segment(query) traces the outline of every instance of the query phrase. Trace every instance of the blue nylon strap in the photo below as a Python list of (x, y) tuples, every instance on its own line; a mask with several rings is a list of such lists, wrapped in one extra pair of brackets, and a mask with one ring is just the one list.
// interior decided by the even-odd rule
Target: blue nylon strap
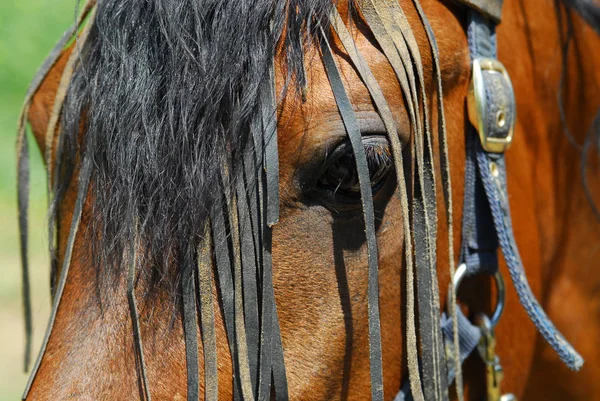
[[(565, 364), (572, 370), (579, 370), (583, 364), (584, 360), (566, 340), (550, 320), (534, 296), (527, 280), (515, 240), (513, 231), (506, 190), (506, 179), (504, 155), (492, 155), (484, 151), (479, 144), (477, 156), (479, 169), (488, 199), (498, 239), (512, 280), (522, 305), (540, 333), (548, 343), (554, 349)], [(493, 175), (491, 169), (491, 163), (495, 164), (497, 173)]]
[[(480, 328), (472, 324), (468, 318), (462, 312), (458, 305), (456, 309), (457, 317), (459, 342), (460, 360), (462, 364), (477, 346), (482, 335)], [(454, 330), (452, 318), (444, 312), (441, 319), (441, 325), (444, 336), (445, 349), (453, 353), (453, 340)], [(448, 383), (452, 383), (456, 374), (453, 361), (450, 354), (446, 361), (448, 376)]]
[[(489, 209), (493, 218), (493, 225), (486, 225), (477, 229), (478, 234), (481, 230), (488, 230), (496, 236), (501, 248), (512, 280), (522, 305), (537, 328), (544, 338), (554, 349), (566, 365), (573, 370), (577, 370), (583, 365), (583, 359), (565, 339), (552, 323), (535, 298), (528, 283), (513, 233), (507, 191), (504, 153), (487, 153), (482, 147), (475, 129), (471, 126), (469, 130), (467, 142), (474, 142), (467, 146), (475, 146), (477, 170), (477, 182), (481, 182), (485, 191)], [(468, 38), (471, 57), (496, 57), (496, 41), (494, 24), (477, 13), (470, 11), (469, 15)], [(492, 114), (495, 106), (494, 97), (488, 92), (488, 114)]]
[(462, 223), (462, 238), (460, 262), (467, 266), (466, 275), (470, 276), (483, 273), (493, 275), (498, 270), (498, 263), (496, 251), (498, 246), (492, 218), (486, 196), (477, 167), (477, 150), (478, 137), (469, 133), (466, 146), (465, 184)]
[[(463, 314), (458, 306), (456, 310), (457, 314), (460, 357), (461, 362), (464, 362), (466, 358), (470, 355), (477, 346), (481, 336), (481, 332), (479, 328), (471, 323), (467, 317)], [(454, 362), (451, 355), (448, 355), (448, 352), (453, 352), (453, 344), (454, 329), (452, 323), (452, 318), (444, 312), (442, 315), (440, 324), (443, 335), (444, 347), (447, 353), (446, 363), (447, 379), (448, 386), (453, 382), (456, 373), (454, 367)], [(410, 389), (410, 384), (408, 380), (405, 380), (400, 390), (393, 401), (414, 401)]]
[[(507, 191), (505, 162), (503, 153), (489, 153), (483, 149), (476, 129), (469, 124), (466, 141), (465, 189), (463, 211), (462, 241), (460, 261), (467, 266), (466, 275), (474, 275), (482, 273), (493, 274), (498, 270), (497, 248), (500, 246), (519, 299), (537, 329), (570, 369), (577, 370), (583, 365), (583, 359), (565, 339), (552, 323), (537, 301), (528, 283), (516, 243), (512, 226)], [(482, 57), (497, 59), (495, 23), (474, 10), (469, 10), (467, 33), (471, 59)], [(464, 361), (476, 348), (481, 336), (481, 330), (469, 321), (457, 306), (460, 361)], [(452, 383), (455, 374), (451, 358), (454, 351), (452, 320), (444, 313), (441, 318), (441, 324), (448, 363), (448, 386)], [(488, 116), (495, 116), (498, 108), (497, 93), (486, 87)], [(485, 78), (495, 90), (507, 90), (498, 74), (486, 73)], [(394, 401), (412, 401), (409, 382), (405, 380)], [(502, 137), (505, 132), (486, 121), (490, 136)], [(515, 119), (513, 104), (507, 116), (510, 123)]]

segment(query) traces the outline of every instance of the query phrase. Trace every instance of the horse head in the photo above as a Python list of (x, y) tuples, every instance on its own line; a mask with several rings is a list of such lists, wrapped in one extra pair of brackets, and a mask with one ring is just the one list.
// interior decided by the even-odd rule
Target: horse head
[[(446, 399), (447, 386), (454, 380), (457, 395), (473, 397), (486, 391), (481, 362), (470, 357), (461, 376), (458, 334), (445, 338), (439, 320), (459, 258), (468, 151), (464, 135), (470, 128), (465, 102), (472, 84), (472, 52), (466, 26), (473, 2), (363, 0), (334, 2), (330, 0), (133, 2), (101, 0), (83, 5), (82, 16), (51, 55), (29, 93), (20, 128), (28, 118), (45, 161), (52, 200), (49, 236), (53, 252), (52, 285), (54, 304), (49, 328), (24, 396), (28, 399), (88, 398), (93, 399), (196, 399), (204, 393), (207, 399), (390, 399), (408, 385), (415, 399)], [(520, 202), (513, 210), (517, 242), (526, 244), (521, 256), (534, 293), (541, 294), (543, 273), (550, 268), (540, 244), (555, 246), (563, 228), (552, 225), (552, 235), (538, 227), (553, 211), (536, 215), (537, 224), (523, 224), (536, 206), (526, 203), (536, 179), (517, 170), (536, 164), (525, 139), (549, 140), (545, 135), (561, 126), (560, 118), (543, 120), (538, 107), (519, 103), (519, 119), (502, 114), (516, 130), (506, 175), (517, 177), (510, 196)], [(499, 28), (498, 51), (512, 78), (517, 100), (524, 102), (533, 82), (557, 86), (561, 69), (531, 79), (539, 57), (552, 57), (548, 47), (530, 45), (525, 21), (536, 20), (534, 36), (549, 43), (559, 37), (554, 17), (541, 22), (525, 5), (509, 1)], [(503, 387), (522, 395), (534, 360), (536, 329), (518, 303), (523, 296), (508, 285), (505, 303), (507, 312), (495, 330), (506, 373)], [(460, 294), (471, 315), (493, 312), (495, 295), (489, 276), (472, 280)], [(457, 327), (456, 290), (450, 290), (447, 321)], [(539, 181), (539, 198), (560, 188), (545, 177)], [(556, 98), (545, 93), (540, 102), (554, 110)], [(474, 9), (495, 24), (499, 14)], [(26, 141), (19, 144), (21, 166), (26, 162)], [(562, 5), (548, 10), (562, 16)], [(503, 262), (499, 272), (509, 273)]]

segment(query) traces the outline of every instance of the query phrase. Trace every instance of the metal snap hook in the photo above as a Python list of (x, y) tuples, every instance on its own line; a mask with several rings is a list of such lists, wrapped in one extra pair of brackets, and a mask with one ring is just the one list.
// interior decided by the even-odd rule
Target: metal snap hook
[[(505, 284), (502, 275), (498, 269), (493, 276), (494, 277), (497, 291), (496, 303), (496, 307), (493, 314), (490, 319), (491, 329), (496, 327), (503, 312), (505, 303)], [(464, 262), (457, 267), (451, 287), (447, 297), (447, 312), (450, 316), (452, 312), (450, 309), (452, 292), (453, 291), (457, 292), (460, 285), (467, 272), (467, 267)]]

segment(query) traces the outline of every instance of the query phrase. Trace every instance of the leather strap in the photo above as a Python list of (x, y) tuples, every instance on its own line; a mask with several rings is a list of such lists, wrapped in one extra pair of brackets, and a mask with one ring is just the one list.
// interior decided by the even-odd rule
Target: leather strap
[(415, 243), (420, 245), (415, 248), (415, 262), (417, 274), (417, 287), (419, 314), (419, 333), (423, 376), (428, 377), (422, 384), (425, 399), (440, 400), (447, 399), (443, 358), (441, 335), (439, 324), (439, 306), (437, 276), (435, 267), (437, 227), (437, 204), (435, 176), (432, 160), (431, 132), (427, 107), (423, 107), (423, 120), (421, 120), (419, 102), (427, 103), (420, 54), (409, 26), (399, 5), (392, 10), (386, 1), (378, 0), (368, 0), (361, 3), (361, 11), (397, 75), (402, 79), (402, 69), (406, 74), (410, 91), (405, 94), (414, 129), (412, 137), (415, 145), (412, 154), (416, 161), (415, 179), (413, 189), (413, 227)]
[[(213, 207), (211, 214), (211, 223), (217, 279), (223, 316), (232, 363), (233, 385), (234, 400), (237, 401), (241, 399), (237, 357), (237, 349), (235, 337), (234, 314), (234, 292), (233, 279), (231, 269), (231, 246), (228, 240), (227, 230), (225, 220), (225, 209), (220, 201), (216, 203)], [(223, 187), (220, 187), (221, 193), (225, 193)]]
[(480, 14), (488, 18), (497, 24), (501, 22), (501, 16), (502, 12), (503, 0), (455, 0), (469, 7), (469, 9), (477, 11)]
[(193, 263), (188, 252), (184, 252), (181, 258), (182, 268), (182, 275), (181, 280), (182, 290), (183, 320), (184, 336), (186, 356), (187, 380), (187, 401), (195, 401), (199, 400), (199, 385), (198, 380), (199, 374), (198, 345), (197, 330), (198, 326), (196, 304), (196, 263)]
[(263, 235), (263, 260), (262, 305), (261, 347), (260, 366), (260, 371), (258, 400), (263, 401), (267, 401), (271, 399), (271, 381), (273, 384), (273, 388), (275, 392), (275, 399), (284, 401), (289, 398), (283, 350), (274, 294), (272, 276), (272, 228), (267, 225), (265, 220)]
[(261, 289), (261, 303), (260, 318), (261, 322), (259, 372), (258, 387), (258, 400), (270, 400), (273, 389), (277, 400), (288, 400), (287, 376), (285, 368), (284, 357), (272, 278), (273, 273), (272, 254), (272, 228), (279, 218), (279, 205), (277, 135), (277, 124), (274, 68), (272, 64), (261, 92), (261, 124), (259, 132), (263, 135), (255, 136), (256, 158), (262, 157), (263, 170), (257, 176), (259, 203), (259, 223), (261, 244), (260, 248), (262, 264)]
[[(132, 322), (136, 362), (140, 375), (140, 384), (143, 389), (146, 401), (151, 401), (151, 396), (147, 374), (139, 318), (135, 293), (135, 282), (137, 259), (137, 251), (139, 247), (137, 236), (133, 244), (130, 245), (129, 254), (129, 262), (127, 280), (127, 295), (129, 306), (130, 315)], [(188, 349), (187, 345), (189, 334), (186, 326), (186, 355)], [(188, 359), (188, 375), (190, 374), (189, 369), (190, 364)], [(197, 360), (196, 362), (196, 379), (197, 377)], [(196, 397), (197, 395), (197, 380), (196, 382)], [(188, 392), (191, 391), (188, 384)], [(196, 351), (197, 353), (197, 344)]]
[[(439, 305), (437, 275), (435, 266), (437, 229), (436, 187), (434, 170), (431, 162), (432, 158), (431, 133), (428, 110), (424, 108), (421, 119), (418, 106), (415, 107), (416, 129), (414, 139), (416, 145), (417, 179), (413, 188), (413, 226), (415, 244), (423, 244), (415, 248), (415, 253), (417, 272), (417, 286), (419, 317), (419, 335), (421, 346), (422, 375), (431, 379), (422, 382), (425, 399), (438, 400), (447, 399), (447, 394), (444, 374), (440, 373), (443, 366), (443, 356), (439, 323)], [(419, 103), (418, 93), (423, 104), (427, 103), (420, 52), (409, 25), (399, 4), (394, 7), (388, 7), (392, 2), (374, 0), (373, 5), (383, 24), (384, 29), (394, 44), (405, 65), (414, 105)]]
[(234, 317), (235, 335), (237, 350), (237, 357), (242, 396), (244, 400), (254, 400), (249, 364), (248, 347), (244, 315), (244, 303), (242, 277), (241, 246), (239, 226), (238, 202), (237, 197), (234, 193), (231, 193), (231, 179), (229, 171), (225, 168), (224, 175), (224, 185), (226, 189), (226, 197), (229, 201), (228, 206), (233, 249), (233, 274), (234, 296)]
[(337, 10), (332, 10), (331, 23), (350, 58), (355, 66), (373, 99), (377, 110), (386, 128), (392, 151), (396, 174), (400, 185), (398, 185), (399, 197), (402, 210), (402, 219), (404, 234), (404, 256), (406, 272), (406, 327), (407, 355), (409, 374), (412, 386), (419, 390), (421, 399), (423, 399), (418, 363), (418, 346), (416, 334), (415, 317), (413, 244), (412, 231), (410, 220), (409, 204), (407, 186), (401, 184), (407, 182), (404, 173), (404, 165), (402, 144), (398, 136), (398, 128), (388, 104), (377, 81), (364, 58), (357, 48), (348, 30), (344, 24)]
[(199, 295), (198, 300), (201, 319), (201, 337), (203, 346), (204, 362), (204, 373), (205, 401), (218, 401), (218, 371), (217, 348), (212, 291), (213, 285), (211, 265), (212, 267), (212, 254), (213, 244), (210, 224), (206, 224), (205, 232), (201, 247), (198, 251), (198, 258), (197, 271)]
[[(243, 176), (237, 179), (236, 185), (237, 203), (239, 219), (240, 246), (242, 267), (243, 300), (244, 304), (244, 317), (248, 350), (248, 357), (251, 381), (254, 395), (256, 396), (256, 390), (253, 385), (257, 382), (260, 332), (259, 327), (257, 277), (257, 262), (254, 243), (254, 235), (250, 211), (250, 202), (257, 202), (254, 193), (250, 192), (246, 182), (256, 181), (256, 170), (253, 162), (254, 158), (253, 150), (250, 148), (245, 151)], [(252, 174), (247, 181), (246, 174)]]
[[(418, 0), (412, 0), (425, 30), (430, 47), (433, 64), (433, 74), (436, 86), (438, 121), (438, 137), (439, 155), (442, 183), (442, 187), (447, 227), (448, 255), (447, 261), (451, 278), (453, 281), (456, 274), (454, 254), (454, 227), (453, 208), (452, 185), (449, 162), (449, 155), (445, 119), (442, 80), (438, 46), (431, 26)], [(460, 359), (455, 353), (452, 364), (455, 380), (455, 387), (458, 399), (463, 401), (463, 385)], [(456, 289), (450, 289), (450, 298), (451, 322), (454, 327), (460, 327), (457, 312), (461, 311), (456, 304)], [(456, 350), (459, 346), (459, 332), (454, 330), (452, 338), (444, 337), (444, 344), (451, 343)], [(450, 371), (450, 365), (447, 361), (447, 370)], [(447, 385), (451, 384), (452, 380), (448, 380)]]
[(31, 357), (32, 337), (32, 320), (29, 269), (28, 250), (28, 214), (30, 185), (30, 176), (29, 153), (27, 138), (25, 134), (25, 126), (23, 126), (23, 136), (19, 135), (17, 147), (18, 151), (17, 160), (17, 176), (18, 184), (17, 191), (19, 232), (22, 282), (22, 298), (25, 329), (24, 371), (28, 372)]
[[(29, 191), (29, 153), (26, 134), (27, 120), (32, 100), (42, 83), (61, 56), (66, 45), (74, 36), (84, 20), (89, 14), (95, 4), (95, 0), (87, 0), (77, 21), (67, 30), (56, 44), (36, 73), (27, 91), (24, 102), (18, 119), (17, 132), (17, 176), (18, 186), (17, 193), (20, 240), (20, 252), (22, 271), (22, 282), (23, 306), (25, 325), (25, 338), (24, 371), (28, 371), (31, 357), (32, 323), (28, 255), (28, 213)], [(51, 268), (51, 294), (54, 299), (54, 281), (52, 272), (56, 269)], [(54, 236), (52, 229), (50, 228), (49, 242), (51, 240), (51, 248), (54, 248), (53, 240)], [(53, 226), (53, 222), (49, 222), (49, 228)], [(80, 42), (84, 41), (85, 37), (81, 37)], [(53, 263), (55, 257), (51, 255)]]
[(264, 129), (264, 143), (265, 157), (264, 167), (266, 174), (267, 201), (266, 206), (267, 220), (267, 224), (270, 228), (279, 221), (279, 162), (277, 136), (277, 122), (276, 109), (275, 86), (274, 67), (271, 66), (268, 82), (273, 84), (267, 89), (263, 91), (263, 105), (262, 109)]
[[(78, 181), (78, 190), (62, 267), (54, 298), (48, 323), (39, 353), (34, 364), (23, 394), (23, 400), (27, 397), (37, 373), (50, 338), (68, 275), (75, 239), (78, 231), (82, 213), (92, 173), (92, 163), (90, 157), (84, 157), (79, 168)], [(18, 142), (19, 156), (18, 165), (20, 178), (27, 179), (26, 188), (28, 188), (28, 174), (24, 175), (28, 157), (25, 134), (25, 125), (30, 101), (44, 77), (40, 74), (36, 78), (34, 84), (29, 90), (19, 125)], [(21, 234), (22, 244), (27, 242), (27, 214), (26, 216), (28, 194), (19, 193), (19, 221), (21, 225)], [(41, 73), (47, 68), (46, 74), (56, 62), (60, 54), (57, 45), (40, 71)], [(93, 9), (89, 22), (82, 32), (79, 40), (82, 48), (94, 21), (96, 9)], [(22, 245), (24, 279), (28, 279), (27, 274), (27, 265), (26, 244), (24, 250)], [(86, 7), (84, 13), (90, 12)], [(28, 285), (28, 281), (24, 281), (24, 285)], [(29, 305), (29, 299), (24, 302)], [(26, 184), (19, 181), (19, 185)]]
[(375, 232), (374, 212), (369, 173), (364, 147), (361, 137), (361, 132), (334, 58), (325, 33), (322, 31), (321, 51), (324, 64), (338, 108), (354, 153), (360, 189), (367, 245), (368, 261), (368, 313), (370, 356), (371, 392), (373, 400), (384, 400), (383, 385), (382, 360), (379, 307), (378, 264), (378, 256)]

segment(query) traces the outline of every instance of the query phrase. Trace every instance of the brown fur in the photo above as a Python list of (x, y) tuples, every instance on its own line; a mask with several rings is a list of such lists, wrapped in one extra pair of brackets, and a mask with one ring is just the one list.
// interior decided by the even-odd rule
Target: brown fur
[[(511, 74), (518, 104), (518, 118), (514, 144), (507, 154), (509, 192), (516, 237), (532, 288), (558, 326), (588, 361), (580, 373), (569, 373), (549, 348), (539, 340), (510, 283), (507, 287), (507, 308), (497, 329), (498, 352), (505, 370), (504, 390), (527, 400), (600, 399), (600, 351), (596, 344), (600, 331), (600, 276), (593, 268), (599, 261), (600, 225), (595, 221), (580, 184), (578, 155), (564, 136), (556, 103), (561, 65), (559, 38), (553, 6), (542, 0), (507, 0), (499, 33), (499, 57)], [(301, 204), (294, 176), (313, 155), (325, 153), (335, 138), (345, 134), (324, 70), (316, 54), (310, 66), (308, 100), (304, 105), (289, 97), (279, 111), (282, 221), (274, 229), (274, 280), (287, 368), (291, 399), (313, 400), (334, 399), (368, 400), (370, 392), (368, 356), (366, 248), (360, 223), (333, 216), (326, 208)], [(132, 327), (127, 307), (125, 273), (110, 294), (101, 294), (102, 303), (96, 302), (94, 272), (83, 267), (87, 239), (82, 234), (77, 239), (72, 266), (53, 333), (29, 398), (33, 400), (86, 399), (128, 400), (140, 398), (139, 377), (134, 363)], [(465, 95), (470, 71), (462, 11), (436, 0), (423, 0), (423, 6), (437, 36), (444, 73), (445, 103), (449, 138), (456, 221), (460, 222), (463, 186), (465, 117)], [(387, 399), (393, 399), (405, 374), (403, 333), (402, 238), (399, 200), (389, 194), (377, 233), (380, 252), (380, 292), (385, 392)], [(141, 307), (141, 323), (150, 387), (155, 400), (186, 398), (186, 375), (182, 324), (179, 316), (171, 325), (170, 299), (160, 292), (152, 302)], [(593, 66), (598, 64), (600, 40), (577, 19), (574, 49), (571, 53), (565, 98), (569, 126), (580, 142), (599, 104), (600, 76)], [(401, 128), (408, 124), (399, 87), (389, 64), (370, 39), (357, 32), (357, 44), (379, 80)], [(41, 150), (53, 99), (68, 54), (64, 55), (36, 94), (29, 118)], [(374, 112), (370, 97), (352, 67), (338, 56), (353, 106), (366, 118)], [(221, 314), (217, 314), (220, 399), (231, 399), (231, 368)], [(426, 38), (410, 1), (402, 1), (420, 46), (426, 73), (432, 70)], [(476, 356), (466, 363), (465, 381), (471, 395), (482, 390), (484, 368)], [(76, 189), (72, 188), (67, 202), (62, 205), (59, 244), (63, 253)], [(488, 305), (490, 297), (487, 283), (464, 296), (473, 305)], [(444, 300), (448, 270), (440, 263), (440, 298)], [(455, 225), (455, 240), (459, 244), (460, 224)], [(598, 181), (591, 181), (598, 195)]]

